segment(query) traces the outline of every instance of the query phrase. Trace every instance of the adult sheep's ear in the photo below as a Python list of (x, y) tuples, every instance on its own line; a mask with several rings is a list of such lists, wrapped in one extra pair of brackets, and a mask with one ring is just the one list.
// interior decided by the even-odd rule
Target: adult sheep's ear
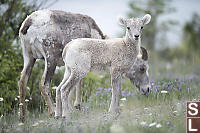
[(126, 25), (126, 19), (125, 19), (121, 17), (119, 17), (118, 20), (119, 20), (119, 24), (122, 25)]
[(150, 14), (147, 14), (142, 18), (143, 24), (144, 25), (149, 23), (151, 19), (151, 15)]
[(143, 47), (141, 47), (142, 53), (142, 59), (146, 61), (148, 60), (148, 54), (147, 50)]

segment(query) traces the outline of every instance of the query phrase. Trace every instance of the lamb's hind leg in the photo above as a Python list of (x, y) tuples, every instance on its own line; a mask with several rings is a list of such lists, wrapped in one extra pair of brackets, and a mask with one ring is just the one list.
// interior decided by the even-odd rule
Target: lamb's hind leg
[(27, 54), (23, 54), (24, 56), (24, 65), (23, 70), (22, 70), (20, 79), (18, 83), (19, 89), (20, 100), (19, 109), (20, 115), (20, 119), (23, 123), (25, 121), (25, 117), (26, 107), (25, 102), (26, 90), (26, 86), (31, 73), (33, 67), (35, 62), (35, 60), (31, 55)]
[(80, 106), (81, 100), (81, 81), (80, 81), (75, 88), (72, 89), (69, 94), (68, 101), (69, 108), (72, 110), (73, 109), (72, 100), (74, 92), (75, 89), (76, 89), (76, 98), (74, 103), (74, 107), (77, 109), (81, 110)]
[(53, 106), (53, 101), (51, 95), (50, 88), (51, 78), (53, 75), (56, 67), (56, 63), (57, 63), (55, 59), (50, 59), (52, 60), (46, 59), (45, 60), (45, 69), (40, 83), (40, 87), (39, 87), (42, 94), (48, 107), (48, 111), (49, 115), (53, 115), (55, 111), (54, 104)]

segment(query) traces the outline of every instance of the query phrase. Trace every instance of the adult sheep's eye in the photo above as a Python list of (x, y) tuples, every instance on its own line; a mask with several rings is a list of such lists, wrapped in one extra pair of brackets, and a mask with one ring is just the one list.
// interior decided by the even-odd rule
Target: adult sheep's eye
[(128, 30), (130, 30), (130, 27), (127, 27)]
[(143, 29), (143, 26), (140, 28)]
[(142, 72), (145, 72), (145, 68), (141, 67), (143, 68), (140, 68), (141, 73)]

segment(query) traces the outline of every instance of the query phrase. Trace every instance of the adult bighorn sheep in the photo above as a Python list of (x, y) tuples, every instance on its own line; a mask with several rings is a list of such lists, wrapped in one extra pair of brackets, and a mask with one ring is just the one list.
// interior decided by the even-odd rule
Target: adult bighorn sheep
[(54, 10), (40, 10), (34, 12), (24, 20), (19, 31), (19, 36), (21, 40), (21, 44), (23, 53), (24, 63), (24, 67), (21, 73), (20, 80), (18, 84), (19, 85), (20, 105), (19, 103), (20, 109), (20, 119), (24, 122), (26, 109), (25, 102), (26, 86), (33, 67), (36, 59), (45, 59), (45, 68), (40, 84), (40, 90), (43, 96), (48, 107), (49, 114), (53, 114), (55, 110), (51, 96), (50, 89), (50, 85), (51, 77), (53, 76), (55, 69), (57, 65), (64, 65), (62, 58), (62, 52), (65, 45), (73, 39), (80, 38), (93, 38), (106, 39), (102, 32), (99, 28), (96, 23), (91, 17), (84, 15), (78, 14), (74, 14), (62, 11)]
[[(119, 19), (120, 23), (126, 27), (126, 34), (124, 38), (119, 38), (104, 40), (99, 39), (95, 39), (81, 38), (73, 40), (66, 45), (63, 51), (62, 56), (65, 63), (65, 69), (64, 78), (60, 84), (56, 89), (56, 108), (55, 117), (65, 117), (69, 116), (70, 110), (68, 100), (70, 92), (82, 78), (86, 76), (89, 71), (99, 71), (110, 72), (111, 76), (112, 92), (112, 98), (109, 110), (109, 112), (113, 112), (118, 113), (119, 111), (118, 106), (119, 106), (121, 83), (121, 77), (123, 73), (128, 73), (130, 69), (134, 64), (140, 52), (140, 48), (138, 43), (140, 43), (140, 38), (143, 26), (150, 22), (151, 16), (148, 14), (141, 18), (137, 18), (125, 19), (121, 18)], [(140, 84), (139, 88), (142, 93), (148, 93), (150, 85), (149, 84)]]

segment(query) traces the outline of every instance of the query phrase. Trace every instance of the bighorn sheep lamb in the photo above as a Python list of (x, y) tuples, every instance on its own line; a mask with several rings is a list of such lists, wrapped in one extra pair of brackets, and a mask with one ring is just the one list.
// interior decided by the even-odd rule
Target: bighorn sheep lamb
[[(149, 84), (149, 76), (148, 71), (149, 67), (148, 62), (148, 55), (149, 57), (147, 50), (143, 47), (141, 47), (142, 54), (142, 58), (137, 58), (136, 62), (134, 64), (127, 73), (124, 74), (125, 77), (129, 78), (132, 83), (133, 84), (137, 87), (137, 91), (142, 94), (147, 96), (149, 94), (146, 92), (140, 92), (140, 86), (144, 86)], [(74, 104), (76, 108), (77, 109), (81, 110), (81, 87), (76, 87), (76, 100)], [(70, 110), (73, 110), (73, 100), (72, 102), (73, 94), (75, 89), (73, 89), (70, 92), (68, 100), (68, 106)]]
[(54, 10), (40, 10), (34, 12), (25, 19), (21, 26), (19, 32), (19, 36), (21, 40), (21, 44), (23, 53), (24, 63), (24, 67), (21, 73), (21, 77), (19, 83), (20, 107), (20, 118), (23, 122), (24, 120), (26, 107), (25, 109), (25, 102), (26, 86), (33, 67), (36, 59), (45, 59), (45, 68), (40, 84), (40, 90), (44, 98), (46, 103), (48, 106), (48, 110), (49, 114), (53, 114), (55, 110), (51, 96), (50, 89), (50, 85), (51, 77), (53, 76), (55, 69), (57, 65), (64, 65), (62, 58), (62, 52), (65, 45), (73, 39), (80, 38), (95, 38), (104, 39), (105, 37), (95, 22), (91, 17), (84, 15), (78, 14), (74, 14), (62, 11)]
[[(99, 71), (110, 72), (111, 76), (112, 92), (112, 98), (109, 110), (109, 112), (114, 112), (118, 113), (119, 111), (118, 107), (119, 103), (121, 84), (121, 77), (123, 73), (127, 73), (134, 64), (137, 57), (140, 52), (138, 46), (139, 48), (138, 42), (140, 42), (140, 38), (143, 26), (150, 22), (151, 16), (148, 14), (141, 18), (136, 18), (126, 19), (120, 18), (119, 20), (122, 25), (126, 26), (126, 34), (124, 38), (119, 38), (104, 40), (99, 39), (95, 39), (81, 38), (73, 40), (66, 45), (63, 51), (62, 56), (65, 63), (65, 68), (64, 78), (60, 84), (56, 89), (56, 108), (55, 117), (66, 117), (69, 115), (70, 111), (68, 103), (68, 99), (70, 92), (82, 78), (86, 76), (89, 71)], [(140, 90), (145, 93), (149, 91), (149, 84), (139, 86)]]

